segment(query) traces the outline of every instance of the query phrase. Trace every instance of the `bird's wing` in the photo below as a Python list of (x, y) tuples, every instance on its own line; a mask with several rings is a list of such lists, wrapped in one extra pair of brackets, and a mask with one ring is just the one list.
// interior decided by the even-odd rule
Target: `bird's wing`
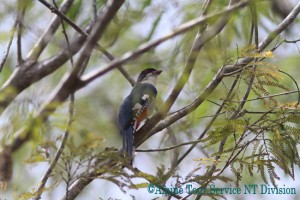
[(128, 155), (132, 157), (134, 149), (133, 145), (134, 141), (134, 134), (138, 127), (141, 121), (147, 117), (148, 112), (148, 108), (153, 102), (157, 94), (157, 90), (153, 85), (147, 84), (137, 84), (133, 89), (129, 96), (124, 100), (120, 108), (119, 113), (118, 120), (123, 140), (123, 149)]
[(149, 112), (149, 107), (153, 107), (152, 105), (154, 101), (157, 94), (157, 90), (156, 89), (153, 85), (149, 84), (138, 84), (133, 90), (132, 95), (133, 93), (132, 104), (133, 121), (134, 125), (134, 131), (136, 131), (139, 126), (140, 122), (146, 118), (148, 116)]

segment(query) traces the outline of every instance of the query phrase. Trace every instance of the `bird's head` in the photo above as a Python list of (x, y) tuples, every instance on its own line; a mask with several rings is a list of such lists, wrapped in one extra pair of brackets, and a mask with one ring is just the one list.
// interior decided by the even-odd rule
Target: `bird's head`
[(156, 80), (158, 75), (163, 71), (161, 70), (157, 70), (153, 68), (148, 68), (144, 70), (140, 73), (140, 74), (137, 80), (137, 83), (148, 83), (154, 85), (155, 85)]

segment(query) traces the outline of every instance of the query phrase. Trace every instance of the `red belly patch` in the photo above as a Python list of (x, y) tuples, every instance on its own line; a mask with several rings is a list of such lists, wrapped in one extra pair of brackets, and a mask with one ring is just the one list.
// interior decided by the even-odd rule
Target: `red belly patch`
[(141, 122), (147, 117), (148, 113), (147, 114), (147, 109), (144, 109), (144, 111), (140, 113), (139, 117), (138, 115), (134, 124), (134, 130), (137, 130)]

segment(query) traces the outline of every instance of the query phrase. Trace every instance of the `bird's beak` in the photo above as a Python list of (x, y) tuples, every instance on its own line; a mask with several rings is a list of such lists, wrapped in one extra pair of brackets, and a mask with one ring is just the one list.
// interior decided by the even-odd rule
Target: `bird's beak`
[(158, 75), (163, 71), (161, 70), (157, 70), (153, 72), (153, 74)]

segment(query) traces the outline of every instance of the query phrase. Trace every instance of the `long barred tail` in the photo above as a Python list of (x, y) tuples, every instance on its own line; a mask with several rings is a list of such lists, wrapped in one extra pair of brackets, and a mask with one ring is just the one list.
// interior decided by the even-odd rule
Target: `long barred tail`
[(128, 128), (123, 131), (125, 132), (122, 132), (123, 146), (123, 150), (126, 154), (131, 160), (131, 164), (132, 163), (133, 157), (134, 148), (133, 144), (134, 140), (134, 131), (133, 126), (129, 126)]

